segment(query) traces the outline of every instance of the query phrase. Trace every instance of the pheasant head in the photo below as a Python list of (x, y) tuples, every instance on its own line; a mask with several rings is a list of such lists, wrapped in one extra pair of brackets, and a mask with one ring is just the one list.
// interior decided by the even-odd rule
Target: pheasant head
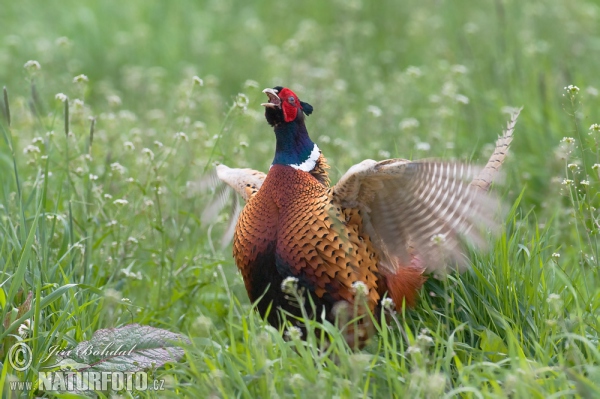
[(269, 101), (262, 104), (265, 108), (265, 116), (267, 121), (274, 129), (277, 143), (273, 165), (278, 164), (287, 165), (308, 172), (313, 170), (320, 155), (320, 151), (316, 144), (310, 139), (305, 123), (305, 117), (313, 112), (313, 108), (310, 104), (300, 101), (296, 94), (288, 88), (278, 86), (262, 90), (268, 97)]

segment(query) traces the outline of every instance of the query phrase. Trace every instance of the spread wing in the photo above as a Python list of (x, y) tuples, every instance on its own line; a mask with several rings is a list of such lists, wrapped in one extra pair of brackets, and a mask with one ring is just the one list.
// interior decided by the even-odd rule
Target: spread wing
[(260, 188), (267, 174), (262, 172), (247, 168), (230, 168), (222, 164), (217, 166), (215, 172), (207, 176), (194, 186), (194, 190), (205, 191), (209, 189), (215, 189), (213, 199), (205, 209), (202, 214), (202, 219), (203, 223), (209, 223), (213, 222), (222, 210), (227, 207), (228, 201), (232, 200), (230, 213), (225, 231), (221, 240), (222, 247), (225, 247), (232, 239), (236, 223), (242, 208), (237, 196), (231, 194), (234, 192), (238, 194), (247, 202)]
[(497, 225), (493, 218), (500, 206), (496, 197), (487, 192), (507, 154), (520, 109), (512, 116), (501, 136), (497, 140), (495, 150), (485, 167), (480, 169), (463, 164), (432, 160), (414, 161), (395, 159), (378, 162), (367, 160), (350, 168), (333, 189), (334, 200), (346, 207), (360, 208), (363, 213), (365, 229), (380, 253), (381, 266), (394, 274), (400, 265), (421, 264), (430, 272), (445, 270), (448, 264), (465, 265), (462, 250), (464, 239), (480, 246), (486, 244), (481, 234), (487, 230), (494, 230)]
[(413, 256), (419, 256), (428, 272), (443, 270), (450, 263), (461, 265), (465, 262), (461, 252), (461, 236), (478, 245), (485, 244), (480, 232), (484, 229), (496, 226), (492, 218), (497, 202), (489, 195), (469, 184), (478, 171), (465, 164), (443, 162), (434, 160), (410, 161), (399, 159), (392, 159), (379, 162), (368, 160), (352, 167), (333, 188), (334, 199), (346, 207), (356, 207), (362, 210), (366, 229), (381, 254), (381, 266), (394, 273), (399, 265), (409, 265)]

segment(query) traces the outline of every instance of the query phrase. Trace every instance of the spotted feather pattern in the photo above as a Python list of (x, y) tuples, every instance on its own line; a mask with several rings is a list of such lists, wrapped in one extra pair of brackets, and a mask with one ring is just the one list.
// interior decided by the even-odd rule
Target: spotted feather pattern
[(394, 159), (379, 162), (367, 160), (351, 168), (333, 189), (334, 199), (344, 206), (355, 207), (364, 210), (366, 227), (382, 259), (381, 266), (391, 273), (395, 273), (400, 265), (410, 264), (412, 252), (421, 256), (425, 268), (429, 271), (442, 271), (450, 262), (459, 265), (464, 264), (459, 237), (464, 237), (480, 246), (484, 244), (481, 234), (482, 228), (494, 228), (493, 216), (498, 202), (468, 184), (477, 172), (468, 165), (431, 160), (413, 161)]
[[(352, 303), (354, 296), (352, 284), (358, 281), (364, 282), (368, 288), (369, 306), (373, 309), (379, 298), (377, 287), (377, 256), (374, 252), (368, 236), (363, 233), (359, 211), (344, 209), (332, 201), (332, 191), (309, 174), (286, 166), (273, 165), (260, 190), (247, 204), (240, 215), (234, 239), (234, 256), (247, 284), (261, 284), (252, 280), (254, 268), (262, 266), (255, 263), (258, 254), (275, 244), (275, 271), (283, 277), (293, 276), (299, 279), (300, 283), (330, 305), (341, 299)], [(273, 287), (275, 291), (281, 287)]]

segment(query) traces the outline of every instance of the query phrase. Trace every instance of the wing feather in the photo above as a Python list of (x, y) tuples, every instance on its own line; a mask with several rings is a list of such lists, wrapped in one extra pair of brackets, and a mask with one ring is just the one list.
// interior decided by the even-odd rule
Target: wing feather
[(497, 223), (494, 217), (500, 207), (498, 199), (487, 191), (504, 161), (511, 143), (516, 122), (521, 108), (512, 115), (501, 137), (497, 140), (495, 150), (485, 167), (480, 169), (466, 164), (433, 160), (411, 161), (400, 159), (392, 159), (379, 162), (367, 160), (351, 167), (333, 188), (333, 199), (345, 207), (359, 208), (363, 211), (364, 227), (380, 254), (381, 266), (389, 272), (395, 273), (400, 265), (411, 265), (417, 255), (428, 272), (441, 271), (451, 264), (460, 266), (465, 264), (462, 252), (465, 239), (478, 246), (485, 246), (483, 232), (496, 230)]
[(382, 267), (394, 273), (399, 264), (407, 265), (411, 263), (410, 257), (416, 252), (423, 260), (428, 271), (442, 270), (449, 264), (462, 264), (461, 247), (461, 236), (481, 246), (485, 242), (481, 235), (481, 228), (494, 228), (495, 224), (492, 217), (497, 204), (494, 198), (469, 185), (478, 170), (468, 165), (431, 160), (413, 161), (395, 159), (379, 162), (368, 160), (351, 168), (333, 189), (334, 198), (346, 207), (358, 207), (366, 211), (368, 222), (367, 230), (375, 245), (383, 255)]
[(232, 239), (237, 221), (242, 208), (237, 195), (232, 195), (233, 190), (247, 202), (261, 187), (267, 174), (262, 172), (246, 168), (242, 169), (234, 168), (230, 168), (222, 164), (217, 166), (215, 172), (208, 175), (195, 185), (192, 189), (205, 191), (209, 189), (214, 189), (214, 193), (212, 201), (205, 207), (201, 218), (202, 222), (208, 224), (213, 222), (223, 209), (227, 207), (231, 198), (231, 202), (229, 216), (225, 230), (221, 240), (221, 247), (227, 246)]

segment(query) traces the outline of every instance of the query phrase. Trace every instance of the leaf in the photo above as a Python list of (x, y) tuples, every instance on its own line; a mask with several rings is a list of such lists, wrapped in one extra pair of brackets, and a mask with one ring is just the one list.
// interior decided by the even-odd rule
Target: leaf
[(94, 333), (91, 340), (82, 342), (66, 354), (58, 363), (66, 365), (65, 359), (69, 359), (70, 371), (110, 371), (135, 372), (163, 366), (166, 362), (177, 362), (183, 357), (184, 351), (178, 344), (191, 342), (182, 335), (170, 332), (162, 329), (136, 324), (132, 324), (120, 328), (99, 330)]
[(481, 341), (480, 346), (483, 351), (486, 352), (486, 356), (493, 362), (497, 362), (505, 358), (508, 353), (508, 349), (502, 338), (490, 330), (486, 328), (481, 334)]
[(3, 309), (6, 305), (6, 296), (4, 291), (0, 286), (0, 307)]

